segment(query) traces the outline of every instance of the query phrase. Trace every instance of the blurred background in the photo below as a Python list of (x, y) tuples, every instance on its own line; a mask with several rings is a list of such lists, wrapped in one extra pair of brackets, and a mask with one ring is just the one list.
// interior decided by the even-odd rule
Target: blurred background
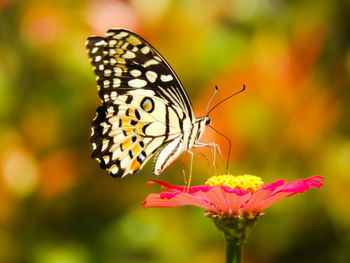
[[(89, 35), (102, 35), (111, 27), (126, 28), (141, 35), (162, 53), (177, 73), (190, 96), (197, 116), (202, 116), (216, 84), (220, 88), (214, 103), (247, 85), (246, 91), (228, 101), (212, 113), (213, 126), (231, 139), (233, 147), (230, 162), (230, 173), (235, 174), (256, 174), (268, 182), (283, 178), (290, 181), (318, 174), (326, 178), (324, 188), (307, 192), (282, 201), (268, 209), (248, 239), (244, 262), (276, 263), (283, 262), (350, 262), (350, 176), (350, 78), (350, 2), (345, 0), (332, 1), (222, 0), (137, 0), (123, 1), (111, 0), (39, 1), (0, 0), (0, 262), (56, 263), (183, 262), (224, 262), (224, 240), (211, 221), (203, 216), (203, 209), (191, 207), (167, 209), (143, 209), (142, 202), (148, 193), (160, 191), (158, 186), (145, 186), (148, 179), (160, 179), (175, 184), (183, 184), (180, 159), (158, 178), (152, 175), (152, 161), (138, 174), (121, 179), (113, 179), (91, 159), (90, 125), (99, 102), (94, 75), (85, 51), (84, 42)], [(215, 171), (208, 168), (204, 158), (196, 154), (192, 185), (203, 184)], [(217, 173), (224, 173), (228, 149), (226, 140), (207, 129), (202, 141), (220, 144), (224, 160), (217, 159)]]

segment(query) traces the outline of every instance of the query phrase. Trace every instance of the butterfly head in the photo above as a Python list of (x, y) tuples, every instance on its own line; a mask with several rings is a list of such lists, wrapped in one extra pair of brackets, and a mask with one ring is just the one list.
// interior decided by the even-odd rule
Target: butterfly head
[(211, 124), (211, 120), (209, 116), (207, 116), (203, 118), (205, 123), (205, 125), (210, 125)]

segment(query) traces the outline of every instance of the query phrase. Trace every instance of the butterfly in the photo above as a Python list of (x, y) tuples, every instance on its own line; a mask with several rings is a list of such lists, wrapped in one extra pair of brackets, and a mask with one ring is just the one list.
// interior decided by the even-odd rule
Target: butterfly
[(91, 142), (93, 148), (92, 157), (100, 163), (101, 168), (105, 169), (114, 177), (123, 177), (128, 174), (133, 174), (140, 170), (153, 155), (155, 155), (153, 173), (158, 176), (183, 153), (189, 151), (192, 147), (203, 146), (199, 141), (206, 127), (211, 121), (208, 116), (201, 118), (195, 118), (191, 102), (187, 94), (175, 73), (160, 53), (139, 35), (124, 29), (111, 29), (103, 36), (92, 36), (87, 39), (86, 44), (91, 63), (95, 73), (98, 86), (98, 92), (102, 105), (97, 108), (97, 112), (92, 124)]

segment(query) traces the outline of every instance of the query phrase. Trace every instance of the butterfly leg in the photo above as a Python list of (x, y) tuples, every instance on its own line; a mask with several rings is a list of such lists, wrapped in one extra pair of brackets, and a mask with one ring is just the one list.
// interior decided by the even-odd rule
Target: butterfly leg
[(198, 142), (194, 145), (197, 147), (209, 147), (212, 155), (213, 157), (213, 164), (216, 174), (216, 151), (218, 151), (221, 159), (222, 161), (223, 159), (220, 147), (217, 143), (213, 142), (209, 143), (204, 143)]
[(187, 152), (191, 154), (191, 158), (190, 169), (190, 173), (188, 182), (187, 187), (187, 192), (189, 191), (191, 183), (192, 176), (193, 160), (193, 151), (192, 153), (189, 149)]
[(198, 153), (204, 158), (205, 158), (206, 162), (207, 162), (208, 170), (210, 170), (210, 166), (209, 159), (205, 154), (200, 151), (200, 150), (193, 146), (193, 149)]
[(184, 184), (187, 184), (187, 182), (185, 170), (185, 163), (187, 159), (188, 151), (186, 151), (184, 157), (182, 161), (182, 170), (184, 178)]

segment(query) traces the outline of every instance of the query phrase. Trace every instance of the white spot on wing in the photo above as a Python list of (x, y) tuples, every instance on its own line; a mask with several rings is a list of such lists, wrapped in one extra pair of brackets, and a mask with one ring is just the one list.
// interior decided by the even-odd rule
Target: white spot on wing
[(106, 134), (109, 129), (109, 127), (104, 127), (103, 130), (102, 134)]
[(142, 48), (141, 51), (144, 55), (145, 54), (149, 53), (150, 49), (148, 46), (146, 46)]
[(104, 86), (104, 88), (108, 88), (110, 84), (110, 81), (108, 80), (104, 80), (103, 84)]
[(142, 95), (143, 97), (147, 95), (147, 96), (151, 96), (155, 95), (155, 92), (153, 90), (143, 89), (141, 90), (133, 90), (131, 94), (134, 95)]
[(114, 71), (116, 76), (121, 76), (123, 71), (122, 69), (118, 67), (114, 67)]
[(161, 75), (160, 78), (163, 82), (167, 82), (173, 80), (173, 78), (170, 74), (168, 75)]
[(110, 58), (110, 63), (112, 66), (116, 64), (117, 62), (115, 58)]
[(112, 36), (116, 33), (114, 32), (108, 32), (104, 35), (108, 37), (111, 36)]
[(101, 40), (101, 41), (95, 43), (95, 46), (100, 46), (106, 44), (105, 40)]
[(132, 70), (131, 69), (130, 74), (134, 77), (139, 77), (141, 75), (141, 71), (136, 69)]
[(121, 39), (129, 34), (126, 32), (122, 32), (118, 34), (113, 36), (113, 38), (120, 39)]
[(120, 86), (121, 80), (118, 78), (113, 78), (113, 88), (118, 88)]
[(110, 76), (112, 74), (112, 70), (108, 69), (107, 68), (104, 72), (105, 77), (106, 76)]
[(107, 107), (107, 112), (109, 113), (113, 113), (114, 111), (114, 109), (111, 105), (108, 109)]
[[(113, 152), (112, 156), (112, 160), (116, 160), (120, 154), (120, 149), (115, 149), (111, 152)], [(118, 146), (114, 146), (117, 147), (119, 148), (119, 144)], [(112, 151), (112, 148), (111, 149)]]
[(145, 80), (139, 79), (135, 79), (128, 81), (128, 85), (134, 88), (139, 88), (143, 87), (147, 85), (147, 82)]
[(149, 67), (147, 66), (159, 64), (159, 62), (158, 61), (154, 59), (151, 59), (149, 60), (145, 63), (142, 65), (145, 67)]
[(104, 127), (109, 127), (110, 125), (109, 124), (105, 122), (101, 122), (100, 125), (100, 126), (106, 128)]
[(109, 41), (109, 45), (110, 47), (114, 47), (117, 43), (118, 42), (114, 39)]
[(110, 159), (110, 157), (108, 155), (105, 155), (102, 157), (106, 165), (109, 161)]
[(129, 44), (130, 43), (126, 42), (121, 46), (121, 49), (127, 49), (127, 47)]
[(138, 45), (142, 44), (142, 43), (139, 39), (134, 36), (130, 35), (127, 39), (127, 41), (131, 44), (135, 46)]
[(94, 47), (91, 51), (92, 54), (96, 53), (98, 51), (98, 47)]
[[(112, 126), (117, 127), (119, 126), (119, 118), (116, 116), (114, 116), (109, 119), (109, 123), (113, 124), (112, 125)], [(117, 139), (118, 140), (119, 139), (115, 137), (113, 139), (115, 143)], [(113, 144), (112, 148), (114, 146)]]
[(124, 55), (122, 57), (126, 59), (131, 59), (136, 57), (136, 56), (133, 52), (129, 51), (126, 51)]
[(111, 99), (114, 100), (117, 98), (117, 92), (113, 91), (112, 93), (111, 91)]
[(152, 83), (154, 83), (156, 81), (157, 77), (158, 76), (156, 72), (152, 71), (147, 71), (146, 74), (147, 79)]
[(107, 108), (107, 112), (109, 113), (114, 112), (114, 110), (112, 106), (111, 106)]
[(105, 139), (104, 138), (102, 147), (101, 151), (103, 151), (107, 149), (109, 142), (109, 140)]
[(118, 171), (119, 170), (116, 164), (115, 164), (113, 165), (109, 168), (109, 171), (114, 174), (116, 174)]

